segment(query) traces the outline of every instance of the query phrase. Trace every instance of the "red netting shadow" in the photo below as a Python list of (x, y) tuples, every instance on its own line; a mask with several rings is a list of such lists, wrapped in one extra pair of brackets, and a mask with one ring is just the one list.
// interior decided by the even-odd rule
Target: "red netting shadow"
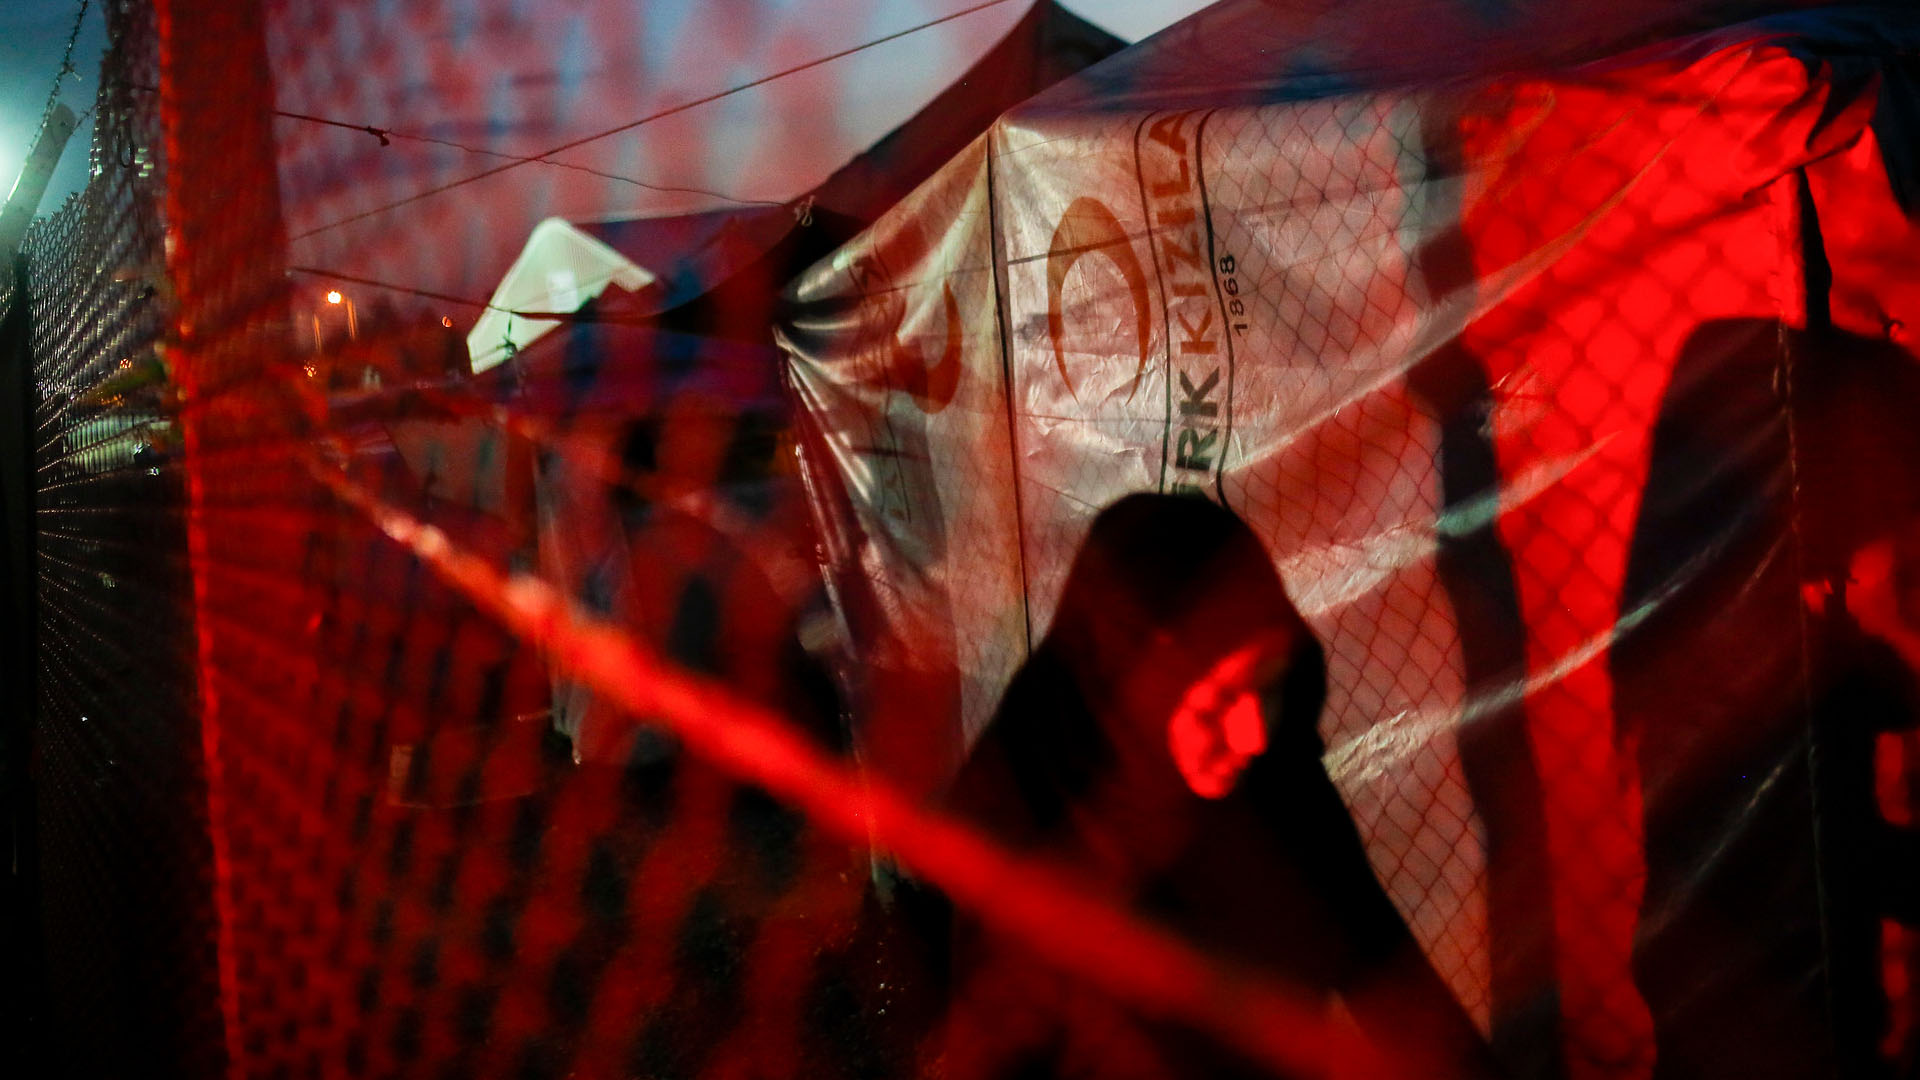
[[(1192, 896), (1110, 873), (1158, 841), (1150, 814), (1087, 851), (941, 793), (1048, 638), (1095, 514), (1132, 491), (1203, 493), (1252, 526), (1326, 660), (1318, 726), (1262, 729), (1276, 756), (1315, 743), (1302, 786), (1324, 785), (1402, 954), (1482, 1038), (1446, 1064), (1468, 1074), (1589, 1077), (1793, 1073), (1831, 1063), (1831, 1043), (1911, 1057), (1910, 910), (1880, 910), (1856, 835), (1904, 851), (1912, 746), (1897, 696), (1848, 665), (1857, 630), (1906, 648), (1897, 582), (1909, 553), (1883, 536), (1908, 508), (1849, 488), (1836, 419), (1866, 408), (1819, 374), (1838, 355), (1891, 369), (1879, 396), (1904, 401), (1901, 341), (1816, 301), (1822, 273), (1859, 283), (1812, 209), (1821, 177), (1871, 142), (1870, 95), (1789, 49), (1700, 45), (1562, 77), (1503, 78), (1386, 94), (1321, 82), (1305, 102), (1114, 99), (1075, 114), (1093, 80), (986, 133), (864, 235), (900, 178), (855, 215), (822, 199), (685, 215), (686, 248), (648, 263), (671, 230), (574, 221), (566, 241), (604, 261), (602, 280), (544, 278), (536, 305), (410, 280), (423, 261), (495, 263), (550, 207), (627, 180), (578, 172), (472, 228), (441, 203), (352, 276), (289, 265), (288, 249), (349, 259), (322, 219), (415, 191), (394, 174), (343, 195), (320, 136), (276, 140), (272, 56), (293, 30), (351, 38), (387, 7), (303, 19), (239, 1), (115, 7), (94, 185), (32, 234), (13, 304), (33, 363), (40, 608), (35, 732), (50, 1013), (73, 1074), (451, 1076), (960, 1077), (1022, 1063), (1042, 1075), (1127, 1061), (1154, 1077), (1230, 1062), (1260, 1076), (1391, 1072), (1361, 1037), (1409, 999), (1208, 932)], [(1220, 855), (1187, 877), (1257, 926), (1276, 828), (1226, 799)], [(478, 31), (465, 12), (402, 4), (407, 41)], [(307, 96), (343, 86), (334, 65), (287, 62)], [(477, 375), (469, 326), (500, 328)], [(1430, 1052), (1409, 1005), (1403, 1060)], [(1066, 24), (1029, 20), (1037, 53)], [(1877, 805), (1844, 794), (1872, 775)], [(586, 108), (559, 86), (555, 117)]]

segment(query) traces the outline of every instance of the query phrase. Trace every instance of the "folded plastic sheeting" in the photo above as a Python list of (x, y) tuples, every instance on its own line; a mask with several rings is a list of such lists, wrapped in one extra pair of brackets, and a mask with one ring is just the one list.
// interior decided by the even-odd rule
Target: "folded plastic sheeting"
[[(1905, 214), (1888, 133), (1912, 105), (1887, 58), (1893, 21), (1824, 15), (1733, 28), (1547, 74), (1489, 75), (1434, 53), (1443, 80), (1361, 62), (1302, 67), (1277, 52), (1264, 80), (1205, 63), (1195, 35), (1285, 18), (1249, 3), (1222, 5), (1019, 109), (850, 246), (802, 277), (784, 338), (807, 429), (803, 443), (838, 602), (859, 645), (867, 759), (900, 781), (935, 790), (1041, 634), (1092, 515), (1129, 491), (1193, 491), (1226, 504), (1257, 530), (1328, 654), (1327, 762), (1389, 891), (1438, 970), (1519, 1076), (1814, 1076), (1887, 1039), (1876, 922), (1857, 849), (1842, 790), (1871, 790), (1871, 739), (1822, 720), (1848, 684), (1844, 579), (1851, 554), (1902, 521), (1905, 451), (1888, 449), (1910, 379), (1915, 227)], [(1846, 752), (1812, 753), (1830, 726), (1868, 751), (1855, 778)], [(1397, 41), (1418, 25), (1370, 28)]]

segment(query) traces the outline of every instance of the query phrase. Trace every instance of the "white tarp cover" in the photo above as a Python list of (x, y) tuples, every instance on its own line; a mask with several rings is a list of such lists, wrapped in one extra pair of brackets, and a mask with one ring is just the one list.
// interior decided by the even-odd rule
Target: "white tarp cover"
[(488, 305), (467, 335), (471, 369), (476, 373), (492, 369), (558, 325), (559, 319), (536, 317), (540, 314), (569, 315), (613, 285), (635, 294), (656, 280), (654, 274), (563, 218), (549, 218), (536, 225), (522, 250), (489, 299)]
[(1899, 353), (1916, 249), (1876, 141), (1888, 104), (1874, 77), (1899, 19), (1798, 17), (1724, 30), (1546, 74), (1505, 74), (1661, 25), (1689, 5), (1628, 4), (1606, 13), (1493, 4), (1478, 24), (1447, 3), (1221, 4), (1016, 110), (860, 238), (800, 279), (784, 335), (835, 592), (860, 648), (868, 760), (903, 783), (936, 789), (1047, 624), (1090, 518), (1124, 493), (1191, 490), (1227, 504), (1258, 531), (1328, 654), (1327, 759), (1383, 881), (1437, 968), (1520, 1076), (1806, 1076), (1832, 1068), (1818, 920), (1804, 759), (1812, 620), (1798, 583), (1815, 576), (1783, 509), (1795, 472), (1786, 375), (1797, 334), (1851, 334)]

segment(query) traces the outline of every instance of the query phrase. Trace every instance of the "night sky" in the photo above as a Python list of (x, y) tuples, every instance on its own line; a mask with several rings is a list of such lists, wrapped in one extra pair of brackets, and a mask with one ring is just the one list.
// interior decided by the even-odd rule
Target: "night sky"
[[(30, 145), (59, 69), (61, 54), (79, 8), (79, 0), (3, 0), (0, 4), (0, 196), (11, 189)], [(79, 115), (91, 104), (96, 93), (100, 59), (106, 43), (102, 4), (96, 0), (88, 9), (73, 54), (74, 75), (61, 81), (59, 97)], [(67, 195), (85, 186), (91, 120), (74, 133), (41, 206), (42, 214), (56, 208)]]

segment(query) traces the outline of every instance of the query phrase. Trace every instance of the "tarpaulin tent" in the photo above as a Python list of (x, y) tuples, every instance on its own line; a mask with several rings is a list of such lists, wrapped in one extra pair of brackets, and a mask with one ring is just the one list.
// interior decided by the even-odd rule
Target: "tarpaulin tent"
[[(691, 213), (575, 221), (549, 219), (537, 226), (466, 337), (469, 359), (480, 389), (528, 419), (557, 429), (570, 453), (540, 455), (534, 492), (541, 569), (603, 614), (624, 587), (628, 541), (611, 501), (619, 471), (654, 453), (636, 442), (660, 438), (672, 417), (733, 430), (725, 484), (773, 516), (771, 521), (744, 520), (730, 531), (759, 535), (762, 561), (786, 562), (786, 549), (808, 547), (805, 518), (778, 509), (800, 496), (790, 474), (776, 482), (765, 475), (786, 411), (773, 326), (784, 286), (805, 267), (854, 236), (935, 171), (1011, 106), (1120, 49), (1124, 43), (1048, 0), (1034, 4), (993, 48), (921, 110), (792, 203), (730, 205)], [(504, 434), (481, 419), (428, 418), (395, 424), (394, 441), (439, 492), (473, 493), (476, 504), (507, 514), (510, 454), (498, 444)], [(589, 696), (564, 682), (556, 688), (555, 722), (570, 738), (592, 742)], [(761, 458), (757, 480), (740, 463), (755, 453)], [(724, 501), (706, 507), (725, 518)]]
[[(300, 770), (329, 784), (297, 806), (244, 781), (233, 802), (237, 953), (240, 989), (230, 992), (235, 1070), (264, 1073), (294, 1060), (345, 1075), (412, 1072), (678, 1076), (902, 1075), (909, 1044), (890, 1030), (906, 1015), (861, 925), (870, 882), (859, 837), (834, 837), (629, 709), (598, 708), (530, 638), (520, 642), (410, 549), (356, 517), (362, 502), (280, 519), (298, 537), (324, 613), (303, 632), (330, 692), (274, 689), (274, 714), (223, 744), (223, 753), (288, 736)], [(963, 88), (851, 165), (808, 204), (737, 207), (712, 213), (565, 225), (552, 234), (598, 263), (552, 262), (528, 276), (538, 305), (501, 304), (555, 325), (482, 374), (447, 375), (437, 346), (460, 343), (435, 308), (421, 326), (394, 332), (368, 311), (295, 361), (302, 405), (325, 417), (327, 466), (369, 484), (383, 504), (519, 587), (561, 596), (615, 626), (617, 634), (830, 742), (840, 730), (832, 683), (805, 650), (808, 604), (821, 588), (797, 483), (772, 451), (787, 409), (770, 319), (791, 274), (853, 234), (1016, 101), (1119, 44), (1040, 4)], [(524, 16), (599, 30), (662, 6), (607, 3)], [(500, 4), (408, 18), (422, 39), (508, 18)], [(301, 829), (299, 870), (276, 869), (283, 814), (318, 823), (337, 809), (338, 827)], [(433, 238), (476, 244), (500, 223), (492, 218)], [(577, 291), (556, 301), (547, 270), (572, 268)], [(412, 227), (431, 233), (449, 211), (432, 201)], [(436, 348), (410, 349), (412, 329), (424, 329)]]
[(1857, 692), (1843, 592), (1849, 560), (1912, 514), (1913, 319), (1918, 315), (1911, 20), (1893, 11), (1819, 11), (1700, 32), (1737, 5), (1644, 2), (1595, 8), (1414, 2), (1325, 4), (1226, 0), (1010, 113), (861, 237), (801, 277), (783, 337), (808, 429), (803, 442), (837, 597), (860, 650), (868, 759), (892, 778), (935, 789), (1045, 628), (1092, 515), (1134, 490), (1187, 491), (1224, 502), (1256, 528), (1328, 654), (1327, 759), (1384, 882), (1438, 969), (1518, 1076), (1822, 1076), (1870, 1057), (1886, 1034), (1871, 874), (1871, 740), (1837, 701)]
[[(847, 241), (930, 175), (1007, 108), (1120, 49), (1125, 43), (1048, 0), (1032, 6), (993, 48), (927, 105), (809, 191), (785, 204), (748, 203), (680, 214), (577, 220), (550, 218), (537, 225), (466, 336), (469, 363), (474, 372), (488, 372), (563, 326), (564, 332), (518, 366), (564, 368), (575, 391), (567, 409), (589, 399), (598, 379), (630, 389), (636, 380), (695, 366), (704, 341), (731, 342), (723, 352), (758, 346), (770, 372), (780, 362), (770, 332), (782, 287), (802, 268)], [(500, 454), (440, 454), (475, 465), (486, 475), (460, 478), (456, 489), (496, 493), (475, 497), (484, 505), (498, 506)], [(600, 411), (618, 413), (614, 398), (632, 404), (615, 392)]]
[(601, 297), (609, 287), (635, 296), (618, 301), (622, 315), (646, 317), (677, 309), (756, 271), (748, 291), (763, 300), (742, 311), (732, 307), (721, 324), (702, 327), (732, 336), (765, 336), (771, 300), (796, 271), (850, 239), (936, 171), (1006, 109), (1119, 50), (1124, 43), (1048, 0), (1034, 4), (994, 47), (921, 110), (783, 209), (779, 204), (741, 205), (696, 213), (574, 221), (551, 218), (537, 226), (467, 337), (474, 371), (487, 370), (558, 324), (555, 319), (515, 318), (515, 312), (565, 314)]

